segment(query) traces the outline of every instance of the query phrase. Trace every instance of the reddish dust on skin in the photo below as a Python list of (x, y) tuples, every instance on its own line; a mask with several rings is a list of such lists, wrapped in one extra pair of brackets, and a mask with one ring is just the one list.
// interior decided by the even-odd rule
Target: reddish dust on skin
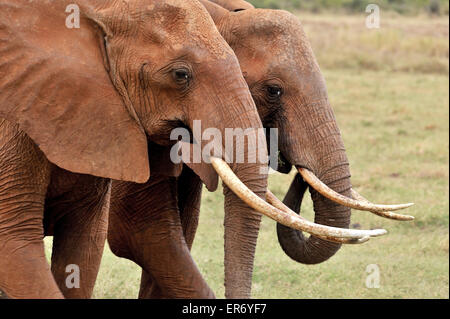
[[(235, 26), (231, 32), (224, 34), (226, 40), (234, 49), (245, 48), (252, 51), (254, 56), (265, 56), (270, 51), (271, 60), (274, 65), (292, 65), (293, 61), (296, 61), (296, 67), (299, 72), (307, 69), (318, 68), (318, 66), (302, 26), (298, 18), (286, 11), (277, 10), (255, 9), (256, 10), (244, 11), (230, 14), (226, 22), (220, 22)], [(243, 38), (248, 39), (250, 34), (252, 38), (258, 39), (258, 45), (250, 45), (246, 42), (242, 41)]]
[(162, 44), (170, 46), (175, 50), (190, 46), (208, 53), (211, 59), (224, 59), (234, 55), (234, 53), (218, 32), (211, 17), (202, 5), (196, 2), (189, 3), (179, 0), (172, 0), (148, 6), (146, 12), (138, 12), (130, 14), (146, 18), (142, 22), (152, 24), (152, 30), (164, 30)]

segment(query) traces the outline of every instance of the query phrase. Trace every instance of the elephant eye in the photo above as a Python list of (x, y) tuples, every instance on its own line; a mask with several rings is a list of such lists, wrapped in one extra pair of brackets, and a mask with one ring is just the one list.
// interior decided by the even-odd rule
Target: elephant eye
[(185, 69), (176, 69), (172, 71), (172, 74), (173, 78), (177, 84), (183, 85), (188, 83), (191, 78), (191, 76), (189, 70)]
[(269, 98), (273, 100), (275, 99), (279, 99), (282, 96), (283, 92), (282, 88), (278, 86), (274, 85), (269, 85), (267, 88), (267, 93)]

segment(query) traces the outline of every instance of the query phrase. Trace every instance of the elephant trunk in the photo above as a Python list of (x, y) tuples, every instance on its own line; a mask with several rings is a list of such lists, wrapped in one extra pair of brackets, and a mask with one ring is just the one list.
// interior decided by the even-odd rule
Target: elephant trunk
[[(260, 226), (261, 215), (248, 207), (235, 193), (225, 186), (224, 188), (225, 202), (225, 218), (224, 222), (225, 232), (225, 276), (226, 298), (250, 298), (253, 264), (256, 244)], [(234, 171), (241, 181), (245, 184), (257, 195), (262, 198), (265, 198), (266, 188), (266, 177), (254, 172), (255, 168), (247, 165), (243, 165)]]
[[(277, 223), (277, 232), (279, 242), (284, 251), (289, 257), (298, 262), (306, 264), (315, 264), (320, 263), (328, 259), (336, 253), (340, 249), (341, 244), (328, 241), (312, 236), (306, 239), (302, 232)], [(311, 196), (313, 201), (315, 216), (314, 222), (319, 224), (342, 228), (348, 228), (350, 223), (350, 208), (338, 204), (326, 198), (313, 189), (310, 189)], [(332, 170), (321, 180), (336, 192), (349, 197), (351, 188), (348, 167), (344, 168), (339, 170)], [(306, 189), (307, 185), (298, 174), (293, 182), (283, 202), (294, 211), (299, 211), (303, 194)]]
[[(260, 226), (261, 214), (252, 209), (243, 201), (224, 183), (224, 207), (225, 213), (224, 224), (225, 234), (224, 232), (225, 254), (224, 264), (225, 270), (225, 297), (234, 299), (239, 298), (250, 298), (255, 249)], [(267, 189), (267, 163), (262, 162), (267, 158), (267, 147), (265, 138), (261, 129), (252, 129), (251, 127), (255, 127), (255, 122), (247, 129), (246, 139), (236, 138), (235, 143), (235, 155), (231, 167), (233, 172), (241, 182), (245, 184), (249, 189), (259, 197), (265, 200), (265, 196)], [(243, 152), (244, 157), (239, 160), (239, 152)], [(249, 141), (257, 141), (257, 143), (252, 145)], [(260, 122), (258, 116), (255, 121)]]
[[(314, 119), (310, 122), (315, 126), (307, 127), (305, 131), (310, 132), (308, 145), (290, 141), (287, 149), (283, 151), (289, 161), (298, 167), (307, 167), (319, 177), (322, 182), (335, 191), (347, 197), (351, 197), (351, 189), (349, 165), (345, 150), (335, 118), (330, 106), (326, 100), (315, 105)], [(279, 243), (287, 255), (298, 262), (306, 264), (315, 264), (320, 263), (328, 259), (338, 251), (341, 245), (340, 243), (332, 242), (313, 236), (306, 238), (301, 231), (278, 224), (277, 231)], [(310, 192), (314, 207), (315, 216), (314, 223), (341, 228), (349, 228), (351, 210), (325, 197), (310, 187)], [(292, 210), (299, 211), (302, 198), (307, 186), (300, 176), (297, 176), (284, 201)], [(288, 136), (295, 136), (294, 133)]]
[[(295, 261), (306, 264), (316, 264), (325, 261), (335, 254), (339, 249), (341, 244), (324, 240), (313, 235), (306, 239), (302, 232), (277, 223), (277, 229), (278, 239), (281, 246), (286, 254)], [(342, 206), (324, 197), (316, 191), (310, 189), (312, 199), (314, 204), (315, 218), (315, 223), (342, 228), (348, 228), (350, 221), (350, 208)], [(283, 202), (294, 211), (299, 211), (303, 194), (307, 187), (306, 183), (302, 181), (301, 177), (297, 175), (290, 188)], [(326, 183), (335, 190), (344, 195), (349, 195), (350, 189), (349, 177), (341, 180), (336, 179), (335, 182)]]

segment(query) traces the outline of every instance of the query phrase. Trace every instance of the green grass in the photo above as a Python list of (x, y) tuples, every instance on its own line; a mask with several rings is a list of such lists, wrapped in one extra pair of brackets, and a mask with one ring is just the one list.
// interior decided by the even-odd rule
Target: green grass
[[(346, 146), (352, 172), (352, 184), (371, 201), (382, 203), (416, 202), (415, 206), (405, 212), (417, 216), (414, 222), (397, 222), (379, 218), (366, 212), (353, 211), (352, 224), (359, 224), (366, 229), (382, 227), (390, 231), (386, 236), (373, 239), (363, 245), (345, 246), (331, 259), (319, 265), (309, 266), (296, 263), (284, 255), (276, 239), (275, 223), (264, 216), (258, 241), (253, 280), (253, 298), (449, 298), (449, 131), (448, 20), (421, 18), (391, 18), (382, 20), (382, 29), (375, 31), (357, 27), (361, 21), (354, 17), (308, 16), (302, 19), (326, 79), (330, 97)], [(220, 189), (214, 193), (204, 192), (199, 228), (193, 249), (193, 255), (206, 279), (219, 298), (224, 297), (223, 276), (223, 197)], [(135, 298), (139, 289), (140, 269), (133, 263), (116, 257), (106, 248), (94, 294), (94, 298)], [(293, 176), (275, 174), (270, 177), (270, 188), (278, 197), (282, 198)], [(370, 264), (377, 264), (380, 269), (380, 289), (366, 289), (366, 268)], [(313, 218), (311, 201), (307, 195), (301, 213), (309, 219)], [(409, 63), (414, 67), (403, 67)]]

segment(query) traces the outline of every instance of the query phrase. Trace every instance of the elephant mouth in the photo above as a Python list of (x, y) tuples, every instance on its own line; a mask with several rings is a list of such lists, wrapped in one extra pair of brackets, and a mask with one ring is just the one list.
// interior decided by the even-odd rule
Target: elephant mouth
[(292, 167), (292, 165), (287, 159), (281, 151), (278, 154), (278, 165), (276, 170), (281, 173), (283, 174), (287, 174), (291, 171)]
[(175, 119), (177, 120), (162, 120), (158, 122), (153, 124), (153, 129), (151, 134), (147, 133), (147, 139), (159, 145), (164, 146), (171, 146), (175, 145), (178, 141), (170, 138), (173, 131), (177, 129), (181, 129), (186, 131), (189, 135), (189, 141), (193, 141), (192, 136), (193, 136), (191, 128), (187, 124), (184, 120)]

